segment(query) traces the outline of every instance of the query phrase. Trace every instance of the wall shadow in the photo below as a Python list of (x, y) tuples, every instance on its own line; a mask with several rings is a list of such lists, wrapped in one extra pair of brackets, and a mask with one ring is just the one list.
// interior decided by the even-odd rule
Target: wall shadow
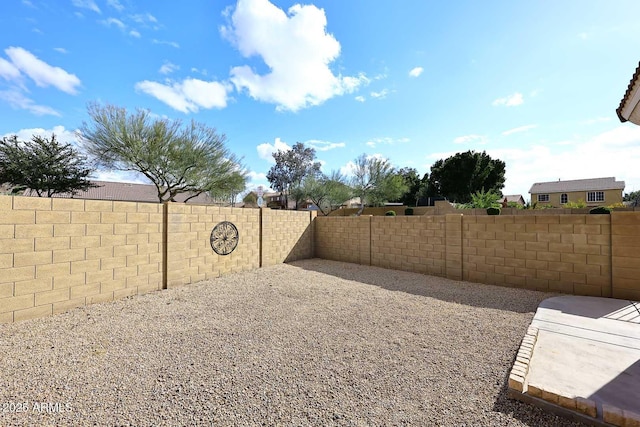
[(284, 262), (288, 263), (293, 261), (307, 259), (311, 258), (313, 255), (313, 224), (314, 223), (310, 222), (284, 259)]
[(638, 402), (640, 402), (640, 360), (636, 360), (623, 371), (591, 395), (589, 399), (594, 400), (600, 409), (603, 403), (611, 405), (619, 409), (638, 413)]
[[(312, 259), (293, 261), (288, 264), (301, 269), (320, 273), (346, 280), (350, 280), (383, 288), (392, 291), (408, 293), (424, 297), (471, 306), (523, 313), (533, 313), (537, 310), (539, 303), (555, 294), (529, 290), (459, 281), (434, 276), (430, 276), (418, 273), (386, 269), (378, 267), (314, 258)], [(524, 294), (528, 297), (523, 298)]]
[(569, 314), (596, 319), (601, 318), (606, 318), (623, 321), (636, 323), (640, 323), (640, 303), (627, 300), (599, 297), (564, 295), (550, 298), (540, 303), (540, 308), (554, 310)]

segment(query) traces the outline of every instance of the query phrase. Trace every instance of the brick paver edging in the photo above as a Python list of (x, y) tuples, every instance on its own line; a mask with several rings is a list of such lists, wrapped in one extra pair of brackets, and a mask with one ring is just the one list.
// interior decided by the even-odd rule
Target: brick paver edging
[(534, 384), (529, 384), (527, 377), (529, 366), (539, 331), (537, 327), (530, 326), (527, 331), (522, 341), (513, 366), (509, 376), (508, 385), (511, 395), (517, 398), (517, 394), (524, 395), (539, 399), (568, 410), (593, 418), (597, 426), (600, 420), (609, 425), (624, 427), (640, 427), (640, 414), (630, 411), (621, 409), (607, 404), (603, 404), (599, 420), (596, 402), (587, 398), (575, 396), (565, 396), (541, 389)]

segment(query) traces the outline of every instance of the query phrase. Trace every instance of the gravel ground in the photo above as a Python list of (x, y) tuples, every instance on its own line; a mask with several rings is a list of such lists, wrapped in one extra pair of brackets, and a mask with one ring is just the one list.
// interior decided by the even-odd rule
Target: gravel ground
[(238, 425), (437, 425), (564, 426), (577, 425), (506, 397), (506, 379), (516, 352), (539, 302), (550, 294), (452, 281), (422, 275), (315, 259), (291, 263), (228, 276), (188, 286), (79, 309), (53, 317), (0, 326), (0, 425), (133, 425), (137, 426)]

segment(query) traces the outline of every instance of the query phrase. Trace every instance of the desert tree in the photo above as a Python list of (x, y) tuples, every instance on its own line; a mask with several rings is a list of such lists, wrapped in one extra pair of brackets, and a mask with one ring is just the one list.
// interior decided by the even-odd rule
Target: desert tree
[(35, 134), (30, 141), (19, 141), (17, 136), (5, 137), (0, 142), (0, 183), (7, 183), (17, 188), (30, 189), (36, 192), (39, 197), (45, 196), (50, 197), (56, 194), (65, 193), (75, 194), (78, 192), (95, 186), (88, 178), (93, 171), (82, 154), (69, 143), (60, 143), (54, 134), (49, 138)]
[(493, 159), (483, 151), (482, 153), (471, 150), (466, 152), (458, 153), (448, 158), (439, 160), (432, 165), (429, 180), (429, 191), (434, 195), (440, 195), (451, 201), (462, 203), (470, 203), (472, 194), (481, 191), (493, 192), (500, 195), (505, 182), (505, 163), (498, 159)]
[(310, 174), (317, 174), (320, 170), (320, 163), (315, 161), (316, 154), (314, 149), (310, 147), (305, 147), (303, 143), (297, 142), (290, 150), (279, 150), (272, 155), (276, 163), (270, 169), (267, 175), (267, 179), (270, 183), (272, 188), (282, 193), (286, 208), (288, 208), (288, 198), (290, 194), (296, 197), (296, 206), (302, 194), (298, 189), (304, 178)]
[(336, 171), (334, 171), (327, 175), (320, 173), (310, 174), (305, 177), (300, 187), (301, 197), (307, 198), (316, 205), (323, 215), (327, 215), (332, 211), (338, 208), (340, 205), (351, 197), (352, 191), (350, 187), (346, 184), (346, 178)]
[(381, 206), (384, 202), (397, 199), (406, 192), (408, 187), (401, 175), (397, 174), (395, 170), (388, 160), (369, 156), (363, 154), (354, 160), (353, 176), (351, 180), (351, 186), (354, 195), (360, 198), (361, 206), (356, 215), (361, 215), (366, 204), (374, 206)]
[(97, 165), (114, 170), (139, 172), (151, 181), (156, 188), (159, 202), (174, 201), (178, 194), (187, 193), (185, 201), (204, 193), (217, 197), (243, 191), (246, 180), (246, 174), (240, 166), (239, 160), (225, 145), (226, 137), (215, 129), (194, 121), (185, 124), (180, 121), (156, 117), (146, 110), (139, 109), (131, 113), (122, 107), (92, 103), (87, 107), (91, 121), (83, 123), (78, 133), (83, 149), (95, 160)]

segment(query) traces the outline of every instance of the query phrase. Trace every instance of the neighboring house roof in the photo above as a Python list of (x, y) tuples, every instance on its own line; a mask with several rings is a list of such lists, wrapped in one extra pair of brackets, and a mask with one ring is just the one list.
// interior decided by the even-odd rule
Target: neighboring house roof
[(616, 110), (618, 117), (621, 122), (631, 121), (633, 123), (640, 125), (640, 64), (636, 69), (633, 75), (619, 106)]
[(598, 178), (574, 180), (558, 181), (534, 183), (529, 191), (532, 194), (569, 192), (584, 191), (599, 191), (616, 189), (617, 190), (624, 190), (625, 186), (625, 181), (615, 181), (615, 177), (606, 177), (604, 178)]
[[(53, 198), (65, 198), (84, 199), (105, 200), (147, 202), (159, 203), (157, 191), (154, 185), (148, 184), (139, 184), (119, 182), (97, 181), (91, 181), (99, 187), (90, 188), (84, 191), (80, 191), (73, 195), (69, 193), (54, 194)], [(191, 199), (186, 203), (203, 204), (213, 204), (218, 203), (206, 194), (201, 194)], [(37, 196), (36, 190), (28, 189), (24, 191), (24, 196)], [(180, 194), (176, 196), (176, 202), (183, 202), (189, 196), (186, 194)]]
[(509, 202), (513, 202), (520, 203), (524, 204), (524, 199), (522, 195), (520, 194), (516, 194), (518, 195), (504, 195), (502, 199), (504, 201)]

